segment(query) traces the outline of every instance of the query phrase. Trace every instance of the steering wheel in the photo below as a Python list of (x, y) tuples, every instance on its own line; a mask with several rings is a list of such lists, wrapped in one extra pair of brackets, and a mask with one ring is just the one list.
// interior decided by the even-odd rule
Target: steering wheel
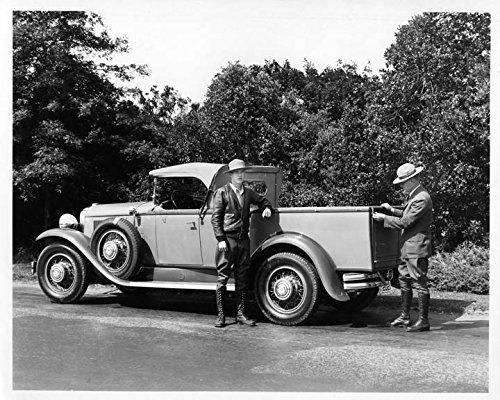
[[(179, 203), (182, 207), (183, 204), (180, 202), (183, 200), (190, 199), (193, 206), (197, 203), (203, 204), (204, 199), (194, 195), (185, 192), (180, 190), (173, 190), (170, 195), (170, 199), (175, 208), (179, 209)], [(197, 207), (192, 207), (195, 208)]]
[(176, 209), (179, 209), (179, 207), (175, 199), (177, 196), (177, 200), (180, 200), (178, 196), (181, 195), (179, 194), (185, 195), (185, 193), (179, 190), (174, 190), (171, 192), (170, 199), (172, 203)]

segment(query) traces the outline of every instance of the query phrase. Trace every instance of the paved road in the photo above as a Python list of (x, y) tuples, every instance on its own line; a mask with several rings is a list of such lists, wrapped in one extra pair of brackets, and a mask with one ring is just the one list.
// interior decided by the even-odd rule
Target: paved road
[(334, 312), (332, 308), (322, 307), (308, 326), (284, 327), (261, 321), (255, 329), (231, 325), (222, 330), (212, 327), (215, 317), (212, 293), (155, 293), (145, 296), (126, 296), (106, 286), (90, 290), (79, 305), (62, 305), (50, 303), (37, 286), (15, 284), (13, 299), (13, 385), (16, 390), (34, 389), (38, 390), (219, 391), (328, 391), (488, 392), (488, 320), (455, 320), (456, 316), (431, 313), (432, 331), (427, 333), (412, 334), (385, 326), (396, 310), (372, 306), (355, 318)]

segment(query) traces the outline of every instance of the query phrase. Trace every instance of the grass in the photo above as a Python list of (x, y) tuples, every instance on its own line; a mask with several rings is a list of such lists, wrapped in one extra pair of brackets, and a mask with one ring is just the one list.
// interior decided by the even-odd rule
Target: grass
[(28, 263), (16, 263), (18, 264), (13, 264), (13, 281), (16, 282), (21, 282), (26, 283), (33, 282), (37, 282), (37, 279), (36, 274), (32, 274), (31, 269), (31, 265)]
[[(461, 292), (440, 291), (431, 289), (431, 301), (430, 308), (432, 312), (442, 313), (463, 314), (484, 314), (489, 312), (489, 295), (483, 295)], [(372, 307), (382, 307), (399, 309), (401, 304), (400, 297), (400, 291), (394, 288), (389, 291), (379, 295), (372, 304)], [(417, 308), (417, 294), (414, 290), (414, 295), (412, 308)]]

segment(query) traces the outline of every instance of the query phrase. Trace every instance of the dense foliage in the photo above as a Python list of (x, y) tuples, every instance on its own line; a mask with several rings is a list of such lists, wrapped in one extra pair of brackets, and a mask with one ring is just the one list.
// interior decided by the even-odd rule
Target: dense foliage
[(143, 199), (148, 195), (147, 171), (153, 168), (191, 161), (226, 162), (237, 156), (252, 163), (277, 165), (283, 169), (284, 179), (281, 202), (283, 206), (372, 205), (387, 201), (397, 204), (403, 199), (391, 183), (399, 164), (408, 161), (424, 165), (423, 181), (433, 197), (435, 209), (435, 241), (438, 250), (450, 251), (465, 240), (487, 247), (489, 228), (489, 96), (490, 18), (488, 14), (466, 13), (427, 13), (415, 17), (397, 31), (395, 41), (386, 51), (386, 69), (378, 76), (341, 62), (320, 72), (308, 61), (302, 70), (274, 61), (248, 66), (235, 62), (227, 64), (212, 80), (203, 104), (192, 104), (170, 87), (152, 89), (148, 92), (122, 89), (118, 82), (146, 72), (144, 66), (115, 66), (110, 60), (114, 53), (126, 51), (127, 40), (109, 38), (98, 16), (82, 12), (14, 12), (14, 207), (15, 247), (30, 245), (35, 234), (56, 223), (61, 212), (77, 213), (89, 203)]
[(438, 290), (461, 292), (467, 292), (481, 294), (489, 294), (489, 249), (467, 242), (460, 244), (452, 253), (440, 253), (431, 258), (430, 266), (428, 276), (430, 286)]
[(396, 41), (385, 53), (388, 69), (383, 76), (383, 83), (375, 101), (374, 123), (384, 131), (383, 142), (388, 143), (395, 141), (399, 143), (399, 155), (395, 154), (392, 160), (410, 160), (427, 166), (425, 176), (428, 189), (432, 194), (436, 215), (435, 224), (441, 246), (448, 250), (465, 240), (484, 242), (489, 226), (489, 64), (490, 54), (489, 15), (459, 13), (455, 14), (428, 14), (415, 18), (397, 32)]
[(45, 227), (52, 225), (61, 212), (75, 212), (100, 197), (104, 201), (110, 201), (124, 192), (123, 179), (115, 179), (121, 172), (122, 158), (116, 155), (120, 153), (122, 139), (116, 123), (116, 107), (125, 93), (112, 83), (113, 77), (125, 80), (131, 80), (135, 73), (143, 73), (143, 68), (134, 65), (126, 66), (117, 66), (107, 62), (110, 55), (127, 50), (127, 42), (122, 39), (111, 39), (104, 30), (97, 29), (103, 25), (97, 15), (80, 12), (15, 12), (13, 30), (13, 125), (14, 197), (14, 242), (19, 244), (28, 240)]

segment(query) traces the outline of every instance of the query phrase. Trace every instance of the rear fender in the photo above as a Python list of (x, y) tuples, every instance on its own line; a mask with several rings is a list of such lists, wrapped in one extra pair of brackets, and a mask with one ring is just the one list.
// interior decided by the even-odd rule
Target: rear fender
[(336, 267), (334, 262), (325, 250), (314, 240), (302, 234), (294, 232), (285, 232), (270, 237), (259, 246), (252, 254), (252, 260), (257, 260), (261, 254), (272, 252), (272, 247), (278, 247), (281, 245), (292, 246), (299, 249), (309, 257), (317, 271), (322, 284), (328, 294), (334, 299), (341, 301), (348, 301), (349, 297), (343, 288), (343, 284), (336, 272)]
[(124, 286), (131, 286), (131, 282), (116, 277), (110, 273), (108, 271), (100, 262), (90, 248), (90, 238), (85, 235), (81, 232), (73, 229), (56, 228), (45, 231), (36, 238), (36, 242), (44, 239), (62, 239), (70, 243), (91, 263), (93, 267), (112, 283)]

